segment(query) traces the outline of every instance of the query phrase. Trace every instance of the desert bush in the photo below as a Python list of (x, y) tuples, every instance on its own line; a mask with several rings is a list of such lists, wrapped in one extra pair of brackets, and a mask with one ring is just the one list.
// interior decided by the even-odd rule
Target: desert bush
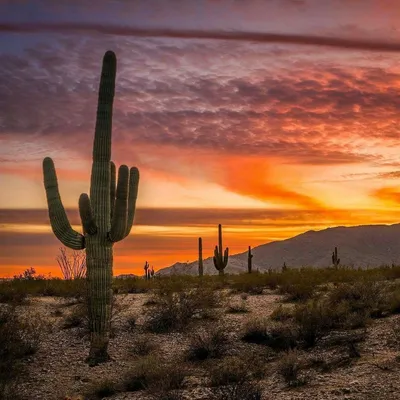
[(250, 378), (250, 372), (247, 363), (243, 359), (236, 356), (231, 356), (221, 360), (215, 364), (210, 367), (208, 372), (210, 379), (211, 386), (220, 386), (232, 384), (237, 383), (242, 383), (246, 381)]
[(315, 290), (315, 285), (311, 282), (306, 281), (302, 280), (299, 282), (286, 282), (282, 283), (279, 287), (279, 293), (286, 295), (285, 297), (285, 301), (290, 302), (298, 302), (305, 301), (313, 297)]
[(26, 358), (32, 355), (37, 351), (40, 341), (42, 328), (37, 319), (25, 317), (18, 314), (18, 308), (11, 306), (5, 306), (0, 308), (0, 398), (6, 398), (12, 394), (14, 399), (17, 394), (17, 388), (15, 387), (20, 379), (25, 375), (24, 362)]
[(87, 392), (85, 398), (94, 400), (97, 399), (101, 399), (105, 398), (110, 397), (117, 393), (117, 389), (116, 384), (112, 381), (108, 379), (101, 381), (94, 384), (91, 387)]
[(27, 302), (27, 294), (24, 290), (19, 290), (15, 287), (9, 282), (2, 282), (4, 283), (0, 283), (0, 303), (16, 304), (22, 304)]
[(271, 348), (278, 351), (285, 350), (296, 347), (297, 343), (298, 333), (296, 326), (294, 324), (286, 323), (272, 322), (267, 319), (254, 319), (249, 321), (245, 324), (241, 339), (246, 342), (266, 345)]
[(292, 308), (286, 307), (282, 305), (280, 305), (271, 313), (270, 318), (271, 320), (276, 321), (283, 322), (291, 320), (293, 317), (293, 312)]
[(131, 346), (130, 352), (132, 355), (139, 356), (146, 356), (152, 353), (156, 350), (157, 350), (158, 346), (154, 341), (146, 336), (139, 336), (134, 339)]
[(127, 322), (128, 329), (131, 331), (133, 331), (136, 327), (137, 320), (137, 316), (132, 315), (128, 317), (126, 322)]
[(211, 396), (211, 400), (262, 400), (262, 390), (258, 383), (244, 382), (246, 383), (233, 384), (226, 386), (218, 387), (214, 388)]
[(305, 366), (301, 360), (299, 354), (297, 350), (291, 350), (284, 354), (278, 363), (277, 367), (277, 371), (283, 378), (287, 385), (291, 387), (295, 387), (303, 385), (307, 383), (307, 377), (301, 373)]
[(87, 327), (87, 309), (85, 305), (83, 304), (77, 304), (64, 319), (62, 326), (63, 329), (68, 329), (80, 327)]
[(295, 308), (294, 317), (295, 322), (299, 325), (299, 339), (303, 341), (306, 347), (312, 347), (328, 332), (334, 327), (335, 322), (332, 316), (332, 311), (325, 304), (325, 303), (319, 300), (313, 299), (303, 305), (300, 305)]
[(226, 313), (232, 314), (236, 314), (247, 313), (250, 311), (247, 306), (245, 300), (243, 300), (240, 302), (230, 303), (226, 311)]
[(149, 307), (146, 311), (147, 320), (145, 324), (146, 328), (152, 332), (157, 333), (167, 332), (175, 330), (183, 330), (195, 318), (210, 318), (217, 308), (221, 306), (222, 299), (219, 293), (207, 287), (200, 287), (186, 291), (176, 292), (168, 290), (169, 288), (159, 291), (156, 295), (156, 305)]
[(192, 335), (187, 353), (188, 360), (193, 361), (199, 361), (212, 358), (219, 358), (223, 356), (227, 349), (228, 340), (227, 336), (225, 332), (222, 328), (217, 327), (197, 332)]
[(381, 317), (387, 308), (387, 299), (386, 297), (387, 291), (383, 284), (379, 282), (367, 280), (361, 280), (361, 281), (348, 284), (342, 284), (331, 290), (328, 296), (328, 301), (330, 306), (335, 306), (341, 303), (345, 303), (350, 313), (367, 313), (372, 317)]
[(136, 360), (133, 367), (126, 375), (124, 381), (124, 389), (129, 392), (147, 389), (154, 392), (163, 393), (182, 388), (184, 380), (188, 374), (188, 370), (184, 363), (170, 362), (166, 362), (153, 354)]

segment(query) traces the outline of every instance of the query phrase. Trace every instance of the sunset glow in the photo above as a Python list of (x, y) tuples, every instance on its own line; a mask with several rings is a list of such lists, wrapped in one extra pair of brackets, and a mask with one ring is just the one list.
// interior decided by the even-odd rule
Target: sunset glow
[[(146, 259), (157, 270), (177, 262), (194, 261), (197, 256), (197, 237), (203, 237), (203, 257), (211, 256), (217, 240), (217, 224), (223, 224), (224, 242), (232, 254), (246, 251), (247, 247), (288, 238), (311, 229), (316, 230), (338, 225), (385, 224), (398, 223), (400, 214), (400, 53), (356, 50), (276, 43), (258, 43), (203, 39), (150, 38), (83, 32), (32, 33), (0, 30), (2, 65), (0, 87), (0, 276), (11, 276), (32, 266), (40, 273), (61, 276), (55, 259), (62, 244), (54, 237), (48, 219), (41, 166), (44, 156), (53, 157), (56, 166), (62, 199), (75, 229), (81, 231), (77, 208), (79, 195), (89, 189), (94, 126), (101, 59), (106, 50), (111, 49), (117, 54), (118, 62), (113, 127), (112, 159), (118, 164), (136, 165), (141, 172), (135, 224), (128, 238), (115, 246), (114, 274), (141, 273)], [(179, 13), (169, 0), (158, 3), (150, 1), (118, 2), (82, 2), (70, 7), (43, 0), (33, 10), (28, 3), (0, 1), (0, 23), (50, 22), (54, 24), (71, 22), (79, 14), (79, 23), (140, 27), (168, 27), (176, 29), (233, 30), (336, 37), (340, 38), (382, 40), (400, 43), (400, 9), (396, 0), (373, 0), (365, 4), (343, 0), (265, 1), (250, 0), (246, 2), (189, 0), (182, 2)]]

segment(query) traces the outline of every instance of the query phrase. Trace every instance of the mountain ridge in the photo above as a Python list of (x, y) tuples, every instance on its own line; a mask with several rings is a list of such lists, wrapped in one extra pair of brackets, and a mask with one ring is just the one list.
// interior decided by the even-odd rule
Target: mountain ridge
[[(263, 272), (269, 269), (280, 269), (285, 261), (287, 267), (300, 267), (304, 266), (320, 268), (331, 266), (331, 256), (335, 246), (337, 246), (342, 265), (357, 267), (368, 268), (394, 264), (400, 264), (400, 223), (395, 224), (377, 224), (329, 227), (321, 230), (309, 230), (292, 237), (259, 245), (252, 249), (253, 259), (253, 270)], [(198, 275), (198, 260), (187, 263), (178, 262), (168, 267), (158, 270), (157, 275)], [(233, 274), (247, 272), (247, 251), (230, 256), (225, 272)], [(218, 273), (213, 264), (212, 256), (203, 260), (204, 273), (213, 275)]]

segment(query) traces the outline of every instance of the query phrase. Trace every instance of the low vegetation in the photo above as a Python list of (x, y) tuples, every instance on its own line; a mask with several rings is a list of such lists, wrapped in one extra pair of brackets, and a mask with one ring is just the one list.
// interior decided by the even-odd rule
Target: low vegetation
[[(105, 374), (103, 379), (89, 379), (79, 391), (85, 399), (98, 399), (112, 397), (125, 392), (142, 392), (150, 399), (182, 400), (200, 392), (214, 400), (231, 399), (261, 399), (267, 384), (281, 385), (282, 390), (306, 390), (315, 374), (331, 373), (344, 366), (348, 367), (364, 359), (365, 350), (363, 346), (375, 324), (388, 318), (393, 319), (400, 313), (400, 267), (369, 270), (336, 269), (307, 269), (253, 274), (196, 277), (174, 276), (148, 280), (138, 279), (113, 280), (114, 294), (112, 328), (117, 340), (122, 340), (126, 348), (120, 348), (118, 354), (124, 354), (124, 363), (118, 373)], [(54, 305), (48, 312), (54, 331), (78, 345), (88, 341), (87, 308), (85, 281), (80, 279), (67, 281), (37, 277), (32, 273), (0, 284), (0, 397), (17, 399), (16, 394), (28, 378), (29, 362), (34, 362), (41, 336), (38, 332), (37, 320), (25, 317), (33, 313), (40, 297)], [(392, 351), (400, 352), (398, 320), (391, 322), (391, 332), (381, 343)], [(393, 367), (375, 363), (383, 369)]]

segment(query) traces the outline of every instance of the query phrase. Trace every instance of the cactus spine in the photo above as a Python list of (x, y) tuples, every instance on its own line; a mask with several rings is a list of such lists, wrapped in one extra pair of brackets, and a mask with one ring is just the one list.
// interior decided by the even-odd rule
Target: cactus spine
[(139, 170), (134, 167), (130, 169), (125, 165), (121, 165), (118, 172), (118, 182), (115, 188), (115, 166), (111, 159), (112, 112), (115, 89), (116, 65), (116, 55), (109, 50), (104, 55), (99, 89), (97, 113), (93, 149), (93, 160), (91, 176), (90, 197), (85, 193), (81, 194), (79, 201), (79, 211), (83, 228), (83, 235), (72, 229), (60, 197), (55, 167), (52, 158), (46, 157), (43, 162), (44, 182), (51, 225), (55, 236), (66, 246), (73, 249), (86, 249), (88, 294), (88, 306), (90, 337), (90, 352), (87, 361), (92, 365), (105, 361), (109, 358), (107, 352), (110, 329), (112, 297), (112, 290), (113, 244), (127, 237), (131, 230), (134, 218), (139, 179)]
[(229, 253), (229, 248), (227, 247), (223, 254), (222, 239), (222, 227), (220, 223), (218, 226), (218, 246), (215, 246), (214, 255), (213, 260), (215, 268), (219, 271), (219, 275), (224, 275), (224, 270), (227, 265), (228, 261)]
[(251, 252), (251, 246), (249, 246), (248, 249), (248, 273), (251, 274), (252, 272), (252, 262), (253, 254)]
[(334, 252), (332, 254), (332, 263), (335, 268), (338, 268), (340, 262), (340, 258), (338, 258), (338, 254), (337, 247), (335, 247)]

